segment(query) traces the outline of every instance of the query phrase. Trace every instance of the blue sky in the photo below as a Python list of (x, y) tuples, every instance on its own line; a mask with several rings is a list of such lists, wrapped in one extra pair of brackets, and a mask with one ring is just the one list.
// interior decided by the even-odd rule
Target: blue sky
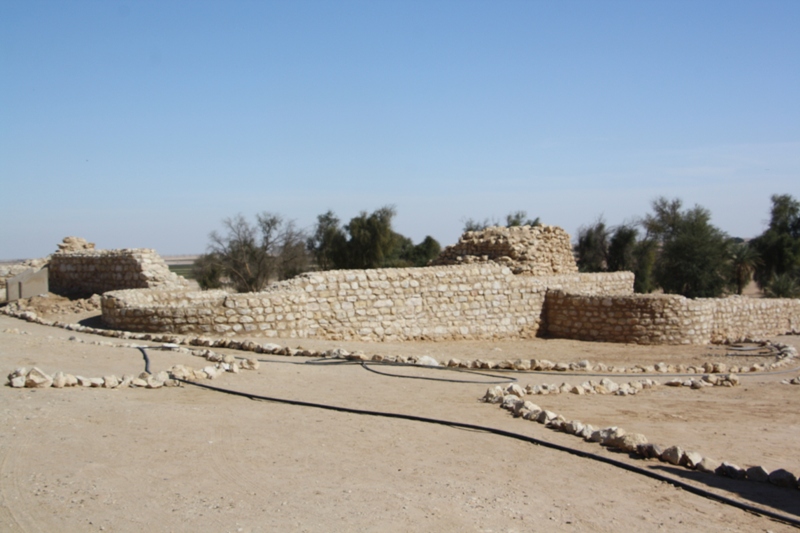
[(800, 194), (800, 2), (794, 1), (420, 1), (68, 1), (0, 1), (0, 260), (50, 254), (65, 235), (80, 235), (104, 248), (151, 247), (166, 255), (202, 252), (223, 217), (271, 210), (310, 228), (319, 214), (331, 209), (343, 220), (388, 204), (396, 205), (395, 229), (417, 242), (429, 234), (445, 245), (457, 241), (465, 219), (502, 218), (519, 209), (571, 232), (603, 215), (612, 226), (646, 214), (653, 199), (661, 195), (709, 208), (714, 224), (733, 236), (752, 237), (764, 230), (772, 194)]

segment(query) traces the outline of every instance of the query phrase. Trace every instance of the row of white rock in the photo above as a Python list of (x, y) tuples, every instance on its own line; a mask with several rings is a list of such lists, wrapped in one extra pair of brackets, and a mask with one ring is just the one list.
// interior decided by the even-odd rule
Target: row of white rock
[(800, 385), (800, 376), (797, 377), (789, 379), (785, 379), (781, 381), (782, 384), (799, 385)]
[(587, 360), (580, 361), (576, 363), (557, 363), (544, 359), (534, 359), (530, 360), (520, 359), (513, 361), (507, 360), (496, 363), (479, 359), (474, 361), (461, 361), (457, 359), (450, 359), (446, 366), (463, 368), (532, 371), (573, 372), (621, 373), (644, 374), (705, 374), (748, 373), (776, 369), (789, 364), (797, 354), (797, 350), (793, 346), (773, 344), (776, 350), (776, 362), (768, 364), (758, 363), (751, 365), (730, 365), (720, 362), (691, 365), (658, 363), (654, 365), (637, 365), (630, 367), (609, 366), (602, 363), (594, 364)]
[(239, 369), (250, 370), (257, 370), (260, 365), (259, 359), (253, 358), (238, 358), (229, 354), (223, 354), (209, 350), (190, 349), (182, 347), (177, 344), (167, 343), (159, 345), (142, 345), (130, 343), (114, 343), (107, 341), (87, 341), (75, 336), (70, 336), (69, 340), (75, 342), (100, 346), (137, 349), (142, 348), (153, 350), (165, 350), (192, 355), (197, 357), (201, 357), (213, 363), (221, 363), (224, 371), (238, 373)]
[[(599, 380), (589, 380), (575, 386), (565, 382), (560, 385), (555, 384), (527, 385), (524, 390), (529, 395), (545, 395), (567, 393), (579, 395), (594, 394), (611, 394), (621, 396), (635, 395), (643, 390), (652, 388), (660, 385), (659, 381), (648, 378), (619, 384), (608, 378), (603, 378)], [(720, 386), (732, 387), (741, 384), (737, 375), (731, 374), (720, 376), (713, 374), (708, 374), (698, 378), (694, 378), (686, 380), (675, 379), (666, 382), (665, 385), (672, 386), (678, 386), (682, 385), (696, 389), (707, 387)]]
[[(797, 351), (793, 346), (761, 340), (742, 338), (741, 342), (759, 344), (776, 352), (776, 360), (771, 363), (757, 363), (750, 365), (729, 365), (720, 362), (692, 365), (659, 363), (655, 365), (638, 365), (627, 367), (593, 363), (587, 360), (568, 363), (557, 363), (544, 359), (521, 359), (496, 362), (479, 359), (473, 360), (462, 360), (454, 358), (447, 361), (446, 366), (472, 369), (532, 371), (652, 374), (656, 373), (701, 374), (751, 373), (779, 369), (791, 363), (797, 356)], [(31, 311), (20, 312), (0, 307), (0, 312), (39, 324), (64, 328), (69, 330), (111, 337), (195, 346), (226, 348), (274, 355), (316, 357), (335, 357), (366, 361), (379, 361), (442, 366), (432, 357), (368, 355), (358, 351), (352, 352), (339, 348), (323, 351), (314, 351), (301, 348), (291, 348), (272, 343), (260, 344), (250, 340), (238, 341), (234, 339), (185, 336), (170, 334), (153, 334), (101, 329), (43, 319)]]
[(216, 378), (227, 372), (238, 373), (242, 370), (258, 370), (260, 363), (255, 359), (248, 359), (238, 360), (230, 355), (212, 354), (214, 359), (220, 359), (216, 364), (207, 366), (201, 369), (196, 369), (183, 365), (175, 365), (166, 371), (161, 371), (155, 374), (143, 372), (137, 376), (129, 374), (124, 375), (120, 378), (114, 375), (88, 378), (83, 376), (66, 373), (60, 371), (50, 375), (35, 367), (29, 370), (22, 368), (18, 368), (8, 375), (8, 386), (15, 388), (42, 388), (89, 387), (113, 389), (117, 388), (136, 387), (153, 389), (180, 385), (179, 379), (191, 381), (197, 381)]
[(748, 479), (760, 482), (768, 482), (780, 486), (800, 489), (800, 482), (794, 474), (784, 469), (778, 469), (770, 472), (761, 466), (755, 466), (745, 469), (729, 462), (720, 462), (692, 451), (683, 450), (680, 446), (663, 447), (647, 441), (646, 437), (639, 433), (627, 433), (624, 429), (614, 426), (603, 428), (597, 428), (576, 420), (567, 420), (561, 415), (542, 408), (530, 401), (524, 399), (526, 392), (520, 385), (514, 383), (505, 387), (495, 386), (488, 389), (481, 401), (488, 403), (500, 404), (500, 407), (511, 412), (514, 416), (542, 424), (549, 428), (577, 436), (587, 441), (599, 443), (606, 446), (616, 448), (645, 459), (657, 459), (678, 466), (737, 479)]

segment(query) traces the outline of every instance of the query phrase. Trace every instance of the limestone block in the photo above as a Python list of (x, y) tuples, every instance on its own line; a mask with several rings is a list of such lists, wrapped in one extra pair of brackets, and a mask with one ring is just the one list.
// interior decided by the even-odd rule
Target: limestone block
[(46, 388), (51, 386), (53, 382), (52, 377), (42, 371), (38, 368), (34, 367), (27, 373), (25, 381), (25, 387), (30, 388)]

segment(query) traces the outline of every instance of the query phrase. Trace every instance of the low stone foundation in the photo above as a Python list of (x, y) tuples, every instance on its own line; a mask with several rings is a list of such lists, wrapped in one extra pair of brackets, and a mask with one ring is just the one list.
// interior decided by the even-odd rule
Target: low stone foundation
[(136, 331), (211, 334), (258, 334), (268, 337), (316, 338), (333, 340), (354, 339), (369, 341), (516, 338), (533, 337), (543, 331), (542, 312), (547, 291), (555, 289), (586, 294), (632, 295), (633, 274), (626, 272), (599, 274), (569, 274), (546, 276), (515, 276), (509, 268), (488, 264), (397, 269), (331, 271), (309, 274), (272, 285), (269, 290), (261, 293), (227, 294), (222, 291), (195, 292), (130, 290), (109, 292), (102, 296), (103, 320), (111, 327)]
[(690, 299), (675, 295), (617, 295), (599, 296), (580, 294), (568, 294), (563, 291), (550, 291), (546, 297), (547, 334), (556, 337), (592, 341), (647, 344), (704, 344), (746, 338), (764, 338), (775, 335), (800, 332), (800, 299), (756, 299), (736, 296), (716, 299)]

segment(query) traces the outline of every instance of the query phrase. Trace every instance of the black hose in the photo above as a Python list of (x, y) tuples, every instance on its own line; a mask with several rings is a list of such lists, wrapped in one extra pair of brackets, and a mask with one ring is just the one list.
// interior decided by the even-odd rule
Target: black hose
[[(518, 381), (516, 377), (509, 377), (501, 376), (455, 367), (449, 367), (411, 364), (386, 361), (368, 361), (322, 358), (303, 362), (287, 361), (279, 361), (264, 359), (259, 359), (260, 362), (277, 364), (320, 365), (348, 365), (359, 364), (365, 369), (369, 371), (383, 376), (412, 379), (454, 383), (477, 384), (500, 384), (513, 383)], [(390, 366), (446, 371), (460, 372), (498, 379), (495, 381), (461, 380), (419, 376), (411, 376), (378, 371), (368, 367), (373, 365)]]
[(137, 347), (138, 350), (142, 353), (145, 363), (145, 372), (149, 374), (151, 374), (149, 366), (150, 365), (150, 361), (144, 347)]
[[(455, 383), (480, 384), (501, 384), (517, 382), (517, 378), (500, 376), (486, 373), (468, 371), (467, 373), (487, 377), (497, 378), (500, 380), (490, 381), (464, 380), (449, 379), (420, 376), (412, 376), (383, 372), (370, 368), (370, 366), (378, 364), (378, 365), (386, 363), (361, 361), (361, 366), (368, 371), (384, 376), (411, 379), (415, 379)], [(413, 365), (401, 365), (401, 366), (441, 370), (457, 371), (462, 372), (464, 371), (451, 367), (440, 367)]]
[(298, 406), (315, 408), (345, 413), (399, 419), (485, 432), (518, 440), (604, 463), (660, 481), (665, 482), (699, 496), (731, 506), (747, 512), (764, 516), (800, 529), (800, 520), (734, 500), (694, 486), (650, 470), (631, 465), (614, 459), (534, 438), (529, 436), (491, 427), (404, 414), (365, 410), (271, 397), (231, 390), (177, 378), (179, 382), (213, 391), (251, 399)]

